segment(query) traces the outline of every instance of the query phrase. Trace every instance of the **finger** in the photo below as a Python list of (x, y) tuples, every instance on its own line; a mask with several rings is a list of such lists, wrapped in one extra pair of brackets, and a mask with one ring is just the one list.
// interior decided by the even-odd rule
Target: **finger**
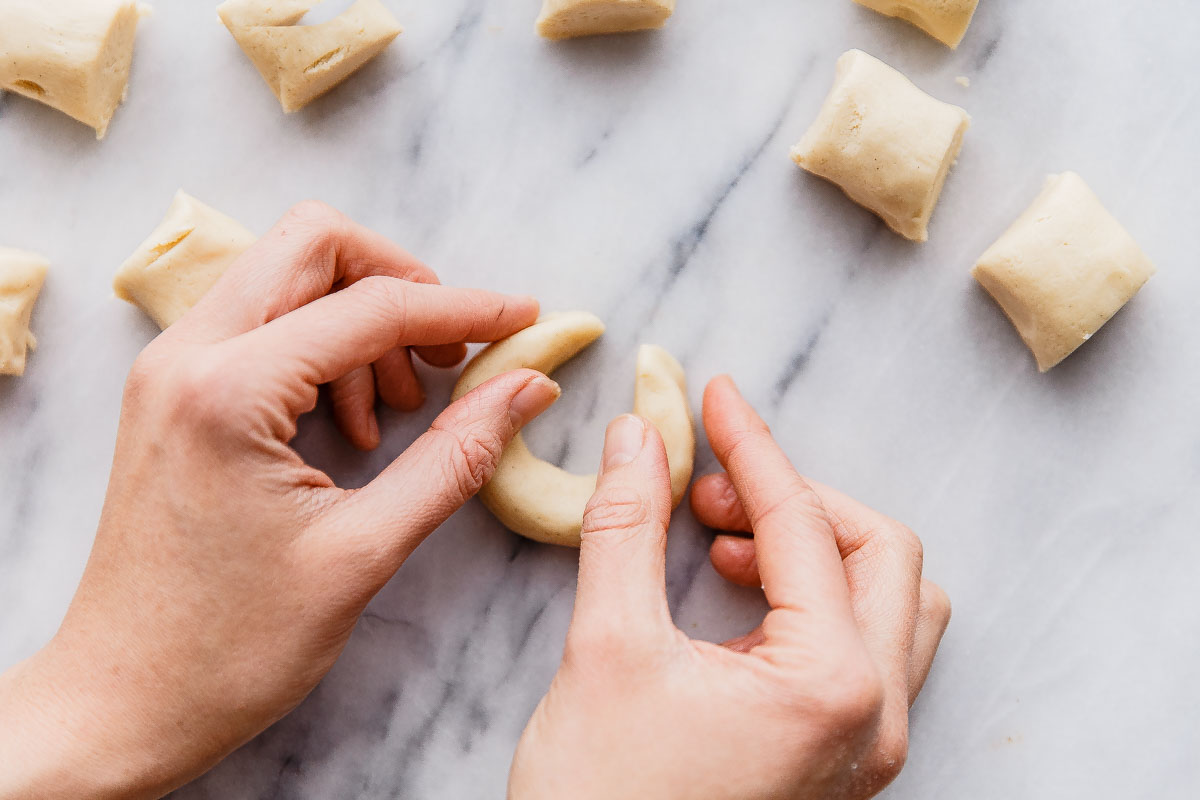
[(389, 278), (371, 277), (324, 297), (238, 338), (245, 359), (260, 363), (262, 369), (275, 369), (290, 392), (293, 376), (310, 385), (325, 384), (357, 368), (372, 363), (397, 346), (449, 344), (462, 341), (483, 342), (506, 337), (535, 322), (539, 310), (536, 300), (477, 290), (460, 289), (412, 283)]
[(751, 588), (759, 588), (763, 585), (758, 569), (756, 544), (754, 539), (742, 536), (717, 535), (710, 549), (710, 560), (718, 575), (736, 585)]
[(922, 580), (920, 591), (920, 608), (913, 645), (910, 656), (908, 672), (908, 704), (912, 706), (923, 687), (930, 671), (933, 660), (951, 618), (951, 606), (949, 598), (939, 586), (927, 580)]
[(342, 433), (352, 445), (361, 450), (372, 450), (378, 446), (380, 439), (379, 429), (374, 407), (376, 392), (374, 375), (370, 367), (361, 367), (331, 382), (329, 386), (331, 403), (335, 421)]
[(764, 643), (766, 638), (762, 626), (760, 625), (752, 631), (742, 636), (722, 642), (722, 646), (739, 653), (747, 653)]
[[(908, 654), (912, 649), (917, 620), (922, 565), (921, 542), (905, 527), (836, 490), (806, 478), (819, 497), (830, 518), (848, 584), (854, 616), (869, 651), (888, 676), (892, 691), (898, 699), (905, 694), (909, 680)], [(745, 537), (717, 536), (709, 552), (715, 570), (727, 580), (742, 586), (762, 586), (753, 547)], [(704, 477), (693, 490), (693, 507), (700, 502), (704, 510), (696, 515), (709, 526), (736, 530), (738, 512), (729, 496), (735, 487), (727, 474), (714, 474)]]
[(390, 407), (399, 411), (414, 411), (423, 404), (425, 396), (412, 362), (410, 349), (406, 347), (392, 348), (373, 364), (376, 383), (381, 399)]
[(409, 281), (438, 284), (436, 273), (387, 238), (356, 223), (322, 202), (309, 201), (293, 207), (266, 235), (240, 256), (194, 308), (184, 325), (203, 330), (218, 338), (227, 338), (251, 330), (315, 300), (340, 285), (347, 285), (369, 276), (384, 276)]
[(324, 541), (343, 555), (353, 576), (370, 595), (380, 588), (419, 544), (482, 487), (494, 473), (503, 449), (518, 430), (551, 405), (561, 392), (555, 382), (532, 370), (519, 370), (491, 379), (449, 406), (419, 438), (370, 484), (338, 502), (316, 528)]
[(466, 345), (461, 343), (415, 348), (415, 352), (423, 361), (431, 366), (441, 368), (449, 368), (458, 365), (466, 357), (467, 351)]
[(705, 526), (726, 531), (751, 533), (751, 525), (733, 483), (725, 472), (701, 477), (694, 484), (691, 491), (691, 507), (698, 520)]
[(755, 533), (758, 564), (770, 607), (798, 612), (804, 619), (817, 619), (837, 625), (854, 625), (849, 592), (830, 522), (819, 497), (797, 473), (771, 436), (768, 427), (741, 396), (728, 377), (714, 379), (705, 390), (703, 411), (705, 427), (715, 454), (729, 474)]
[(652, 641), (672, 626), (667, 605), (665, 582), (665, 548), (671, 510), (670, 475), (664, 445), (656, 429), (635, 415), (621, 415), (608, 426), (597, 488), (586, 509), (582, 525), (579, 577), (575, 609), (568, 637), (568, 646), (578, 649), (596, 641), (609, 642), (618, 637), (627, 642)]

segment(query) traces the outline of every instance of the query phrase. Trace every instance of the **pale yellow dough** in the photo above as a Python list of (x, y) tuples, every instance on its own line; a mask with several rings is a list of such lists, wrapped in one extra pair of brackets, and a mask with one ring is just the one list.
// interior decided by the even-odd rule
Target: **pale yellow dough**
[(27, 351), (36, 348), (36, 341), (30, 330), (30, 320), (33, 307), (44, 282), (49, 266), (48, 261), (39, 255), (26, 251), (0, 247), (0, 374), (20, 376), (25, 371)]
[(234, 220), (179, 190), (175, 196), (165, 217), (150, 235), (122, 265), (114, 277), (113, 288), (118, 297), (140, 307), (163, 329), (174, 323), (204, 295), (237, 257), (256, 241), (255, 235)]
[(1079, 175), (1071, 172), (1049, 176), (1036, 200), (983, 255), (973, 269), (973, 275), (1000, 305), (1036, 358), (1039, 369), (1044, 373), (1059, 363), (1093, 335), (1132, 298), (1157, 270), (1129, 233), (1109, 213)]
[(834, 84), (815, 122), (791, 150), (791, 157), (798, 166), (838, 185), (853, 200), (881, 217), (893, 230), (909, 239), (922, 242), (928, 239), (928, 224), (949, 171), (958, 154), (971, 119), (963, 109), (928, 96), (896, 70), (860, 50), (852, 50), (839, 57)]
[(336, 18), (317, 25), (296, 25), (302, 17), (322, 0), (228, 0), (216, 9), (221, 19), (277, 97), (285, 113), (297, 111), (336, 86), (384, 50), (403, 30), (392, 15), (378, 0), (359, 0)]
[(953, 49), (957, 48), (966, 33), (980, 0), (854, 0), (859, 4), (885, 15), (902, 19), (916, 26)]
[[(573, 475), (532, 455), (519, 434), (505, 450), (495, 475), (480, 493), (480, 498), (505, 526), (531, 539), (552, 544), (578, 547), (584, 510), (596, 487), (596, 475)], [(516, 369), (531, 368), (548, 374), (601, 336), (605, 327), (597, 317), (584, 311), (544, 315), (535, 325), (484, 349), (468, 363), (452, 395), (456, 400), (492, 377)], [(683, 369), (669, 353), (657, 346), (643, 345), (638, 353), (634, 411), (654, 424), (663, 438), (670, 467), (673, 501), (677, 505), (682, 499), (692, 475), (695, 450), (695, 437)]]
[(125, 98), (138, 21), (150, 8), (132, 0), (0, 0), (0, 87), (44, 103), (94, 128), (98, 138), (103, 138), (116, 109)]
[(630, 32), (661, 28), (674, 11), (676, 0), (544, 0), (542, 11), (536, 23), (536, 30), (543, 37), (555, 40), (594, 35)]

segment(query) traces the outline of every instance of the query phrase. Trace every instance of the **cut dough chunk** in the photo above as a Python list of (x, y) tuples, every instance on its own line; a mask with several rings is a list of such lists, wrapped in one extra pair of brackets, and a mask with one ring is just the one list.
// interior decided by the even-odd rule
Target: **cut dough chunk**
[(885, 15), (902, 19), (920, 28), (930, 35), (953, 49), (957, 48), (970, 24), (979, 0), (855, 0), (859, 4)]
[(1000, 305), (1034, 355), (1042, 373), (1054, 367), (1084, 343), (1127, 303), (1157, 270), (1127, 231), (1107, 211), (1079, 175), (1069, 172), (1050, 176), (1036, 200), (980, 258), (972, 274)]
[(556, 40), (593, 35), (629, 32), (661, 28), (674, 11), (676, 0), (544, 0), (542, 11), (536, 23), (537, 32), (543, 37)]
[(792, 159), (801, 167), (840, 186), (851, 199), (877, 214), (895, 231), (908, 239), (923, 242), (928, 238), (927, 227), (949, 170), (957, 156), (971, 119), (963, 109), (928, 96), (896, 70), (860, 50), (852, 50), (839, 57), (834, 84), (815, 122), (791, 151)]
[(132, 0), (4, 0), (0, 5), (0, 87), (44, 103), (94, 128), (98, 138), (103, 138), (116, 109), (125, 98), (138, 19), (149, 12), (149, 8)]
[(19, 250), (0, 247), (0, 374), (21, 376), (25, 370), (27, 351), (36, 348), (36, 341), (29, 327), (31, 312), (45, 279), (49, 265), (47, 260), (36, 254)]
[[(578, 547), (585, 508), (596, 488), (596, 476), (573, 475), (532, 455), (519, 433), (505, 450), (493, 479), (480, 491), (480, 498), (506, 527), (529, 538), (546, 543)], [(470, 361), (456, 385), (453, 396), (456, 400), (492, 377), (515, 369), (528, 368), (550, 373), (597, 339), (605, 331), (602, 321), (585, 311), (546, 315), (529, 328), (484, 349)], [(656, 426), (665, 444), (671, 476), (673, 503), (679, 505), (692, 475), (695, 450), (695, 437), (683, 369), (669, 353), (657, 346), (643, 345), (638, 353), (634, 411)]]
[(403, 30), (392, 15), (378, 0), (359, 0), (335, 19), (316, 25), (297, 25), (300, 19), (322, 0), (229, 0), (218, 7), (218, 14), (242, 49), (251, 60), (279, 100), (285, 112), (295, 112), (336, 86), (384, 50)]
[(165, 218), (119, 269), (114, 278), (113, 288), (118, 297), (140, 307), (163, 329), (174, 323), (204, 295), (237, 257), (256, 241), (254, 234), (232, 219), (179, 190), (175, 196)]

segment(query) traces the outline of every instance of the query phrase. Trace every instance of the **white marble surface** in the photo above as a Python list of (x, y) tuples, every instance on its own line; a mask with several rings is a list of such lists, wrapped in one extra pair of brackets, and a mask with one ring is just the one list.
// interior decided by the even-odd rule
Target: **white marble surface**
[[(408, 29), (385, 56), (309, 110), (286, 118), (205, 2), (163, 0), (140, 34), (129, 99), (101, 144), (83, 127), (19, 97), (0, 99), (0, 243), (43, 251), (55, 264), (34, 320), (41, 345), (24, 380), (0, 379), (0, 667), (26, 656), (53, 633), (83, 567), (105, 489), (124, 373), (155, 328), (109, 294), (110, 274), (156, 223), (179, 186), (262, 231), (293, 201), (318, 196), (408, 245), (452, 283), (538, 293), (547, 309), (590, 308), (611, 325), (603, 342), (560, 373), (568, 394), (533, 430), (534, 447), (580, 470), (593, 468), (605, 420), (629, 404), (635, 343), (662, 343), (685, 361), (696, 403), (707, 378), (731, 370), (802, 468), (911, 524), (927, 543), (927, 573), (950, 591), (956, 615), (913, 719), (912, 757), (887, 798), (1193, 798), (1200, 795), (1200, 581), (1200, 466), (1197, 182), (1200, 100), (1195, 57), (1200, 13), (1191, 3), (986, 0), (958, 53), (844, 0), (685, 0), (663, 33), (550, 45), (530, 34), (537, 0), (386, 0)], [(575, 554), (519, 541), (473, 503), (426, 543), (371, 606), (335, 670), (299, 710), (177, 796), (181, 798), (476, 798), (501, 796), (511, 749), (554, 670), (573, 600)], [(1063, 366), (1042, 377), (1010, 327), (966, 270), (1037, 191), (1045, 172), (1077, 169), (1158, 263), (1161, 272), (1124, 312)], [(975, 120), (923, 247), (907, 243), (786, 158), (828, 89), (836, 55), (853, 46), (883, 57), (938, 97), (965, 105)], [(763, 611), (757, 594), (727, 587), (706, 563), (707, 533), (681, 510), (670, 533), (670, 598), (680, 626), (712, 640), (740, 633)], [(449, 391), (450, 376), (434, 377), (429, 408), (411, 417), (385, 416), (385, 445), (368, 458), (353, 454), (319, 413), (303, 430), (299, 448), (345, 484), (363, 484), (426, 424)]]

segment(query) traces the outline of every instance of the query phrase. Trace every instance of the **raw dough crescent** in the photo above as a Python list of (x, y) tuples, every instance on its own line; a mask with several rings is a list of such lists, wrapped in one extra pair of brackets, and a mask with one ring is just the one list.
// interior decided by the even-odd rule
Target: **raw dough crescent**
[[(494, 477), (479, 494), (482, 501), (505, 526), (529, 538), (546, 543), (578, 547), (584, 510), (596, 487), (596, 475), (577, 476), (535, 457), (518, 434), (505, 450)], [(585, 312), (548, 313), (532, 326), (483, 350), (468, 363), (453, 392), (456, 400), (494, 376), (516, 369), (527, 368), (549, 373), (584, 349), (604, 332), (604, 324), (595, 316)], [(654, 423), (663, 438), (670, 467), (673, 501), (676, 506), (682, 499), (692, 475), (695, 447), (693, 420), (687, 398), (685, 374), (677, 361), (661, 347), (643, 345), (638, 352), (634, 412)]]
[(276, 95), (284, 111), (289, 113), (298, 110), (336, 86), (384, 50), (403, 30), (389, 11), (377, 0), (359, 0), (335, 19), (316, 25), (297, 25), (302, 17), (322, 0), (228, 0), (216, 9), (222, 21)]
[(98, 138), (103, 138), (116, 109), (125, 98), (138, 20), (151, 9), (132, 0), (3, 0), (0, 4), (0, 88), (20, 94), (48, 105), (94, 128)]

